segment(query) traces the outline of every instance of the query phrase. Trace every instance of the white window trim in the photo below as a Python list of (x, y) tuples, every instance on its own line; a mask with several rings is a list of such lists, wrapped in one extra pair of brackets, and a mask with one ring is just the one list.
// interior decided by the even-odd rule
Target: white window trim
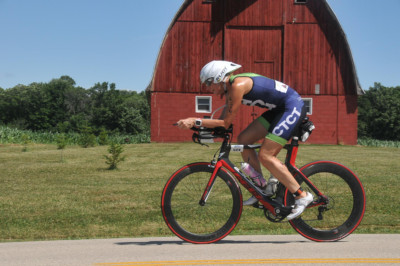
[[(195, 103), (196, 113), (211, 113), (212, 111), (212, 96), (196, 96)], [(198, 105), (198, 99), (205, 99), (209, 100), (209, 110), (200, 110)]]
[(313, 113), (313, 98), (302, 98), (303, 101), (309, 101), (310, 105), (309, 103), (310, 109), (308, 113), (307, 111), (307, 115), (312, 115)]

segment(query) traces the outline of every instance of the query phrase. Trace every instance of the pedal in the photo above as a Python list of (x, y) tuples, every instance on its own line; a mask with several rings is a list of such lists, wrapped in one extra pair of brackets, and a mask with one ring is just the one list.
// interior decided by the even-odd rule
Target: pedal
[(258, 209), (264, 209), (264, 206), (260, 204), (258, 203), (260, 202), (257, 202), (252, 205), (251, 206)]
[(286, 206), (284, 207), (279, 207), (275, 208), (275, 212), (280, 216), (284, 218), (291, 213), (292, 210), (294, 206)]

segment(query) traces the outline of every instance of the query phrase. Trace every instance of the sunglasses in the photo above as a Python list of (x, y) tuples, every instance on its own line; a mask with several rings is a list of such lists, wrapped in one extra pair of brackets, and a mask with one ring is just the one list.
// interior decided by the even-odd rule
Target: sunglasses
[(210, 77), (212, 78), (208, 78), (205, 82), (206, 86), (211, 86), (211, 85), (213, 82), (214, 78)]

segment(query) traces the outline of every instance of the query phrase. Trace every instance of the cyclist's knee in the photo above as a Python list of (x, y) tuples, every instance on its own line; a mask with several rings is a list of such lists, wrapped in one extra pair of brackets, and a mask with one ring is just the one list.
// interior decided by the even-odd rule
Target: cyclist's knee
[(283, 147), (279, 144), (268, 139), (265, 139), (265, 140), (258, 154), (258, 158), (261, 163), (266, 167), (268, 168), (276, 163), (277, 157), (276, 157), (279, 153), (282, 148)]
[(258, 154), (258, 160), (268, 169), (273, 163), (275, 159), (275, 156), (269, 152), (267, 151), (260, 150), (260, 152)]

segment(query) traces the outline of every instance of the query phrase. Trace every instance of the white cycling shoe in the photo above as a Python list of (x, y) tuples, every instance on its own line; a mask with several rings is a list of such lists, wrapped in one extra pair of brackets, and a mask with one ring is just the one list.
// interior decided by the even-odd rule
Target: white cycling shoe
[(307, 192), (305, 193), (307, 193), (306, 197), (298, 199), (295, 200), (295, 206), (292, 210), (291, 215), (290, 213), (287, 217), (286, 216), (287, 220), (291, 220), (295, 218), (296, 218), (302, 214), (308, 205), (312, 202), (313, 202), (313, 197), (311, 193)]

